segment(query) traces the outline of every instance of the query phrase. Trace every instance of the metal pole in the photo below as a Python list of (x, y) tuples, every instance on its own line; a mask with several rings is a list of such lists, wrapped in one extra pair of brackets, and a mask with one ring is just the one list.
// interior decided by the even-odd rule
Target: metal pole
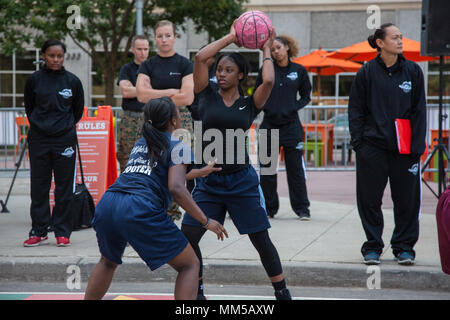
[(444, 179), (445, 179), (444, 165), (443, 158), (443, 154), (442, 145), (443, 147), (442, 131), (443, 113), (442, 115), (443, 109), (443, 72), (444, 60), (443, 55), (440, 56), (439, 77), (439, 112), (438, 143), (439, 147), (438, 152), (438, 195), (440, 197), (443, 191), (443, 186), (445, 183)]
[(142, 35), (143, 33), (143, 21), (142, 17), (143, 5), (143, 0), (136, 0), (135, 6), (136, 8), (136, 34), (138, 35)]

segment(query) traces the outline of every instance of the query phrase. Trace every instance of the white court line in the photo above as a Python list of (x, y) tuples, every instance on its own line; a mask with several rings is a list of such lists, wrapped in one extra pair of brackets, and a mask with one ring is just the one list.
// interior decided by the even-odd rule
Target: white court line
[[(230, 299), (252, 300), (252, 299), (259, 300), (274, 300), (273, 296), (246, 295), (231, 295), (207, 294), (206, 297), (215, 298), (225, 298), (224, 300)], [(0, 294), (11, 295), (27, 294), (30, 295), (79, 295), (85, 293), (80, 291), (81, 292), (0, 292)], [(132, 295), (149, 296), (170, 296), (174, 297), (172, 293), (123, 293), (108, 292), (105, 296), (111, 295), (134, 296)], [(295, 300), (366, 300), (364, 299), (336, 298), (312, 297), (303, 297), (300, 296), (296, 297), (291, 297)]]

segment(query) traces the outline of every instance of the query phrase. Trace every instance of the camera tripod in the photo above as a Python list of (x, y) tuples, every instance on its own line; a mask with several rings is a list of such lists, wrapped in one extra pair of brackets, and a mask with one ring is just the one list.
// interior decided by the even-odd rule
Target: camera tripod
[(422, 179), (425, 184), (438, 199), (442, 193), (446, 188), (446, 174), (444, 166), (444, 154), (448, 160), (446, 161), (450, 160), (449, 153), (443, 141), (442, 132), (442, 123), (448, 118), (448, 114), (443, 115), (443, 63), (444, 58), (441, 54), (440, 58), (439, 77), (439, 117), (438, 138), (438, 142), (426, 159), (422, 167), (422, 173), (430, 162), (433, 157), (437, 152), (438, 156), (438, 191), (437, 195), (423, 178)]
[(0, 200), (1, 210), (0, 212), (3, 213), (9, 213), (9, 211), (7, 208), (7, 203), (9, 199), (14, 183), (24, 155), (28, 145), (28, 141), (26, 139), (25, 142), (21, 151), (20, 156), (18, 160), (15, 164), (16, 168), (8, 193), (6, 197), (5, 202), (2, 201), (4, 200)]

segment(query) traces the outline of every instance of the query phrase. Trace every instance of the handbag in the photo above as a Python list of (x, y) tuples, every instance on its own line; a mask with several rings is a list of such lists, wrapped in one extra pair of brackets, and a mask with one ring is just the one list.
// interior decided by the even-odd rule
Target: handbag
[(92, 227), (91, 222), (94, 216), (95, 209), (95, 205), (92, 197), (90, 193), (85, 184), (80, 151), (77, 139), (77, 150), (82, 183), (77, 183), (75, 187), (75, 192), (74, 192), (70, 207), (70, 215), (72, 219), (72, 230), (75, 231)]
[(450, 185), (440, 196), (436, 210), (436, 216), (438, 236), (439, 252), (440, 253), (441, 267), (443, 272), (450, 275)]

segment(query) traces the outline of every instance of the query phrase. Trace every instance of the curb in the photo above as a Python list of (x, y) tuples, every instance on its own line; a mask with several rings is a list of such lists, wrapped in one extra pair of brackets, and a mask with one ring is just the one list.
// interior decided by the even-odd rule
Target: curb
[[(387, 263), (379, 266), (366, 266), (362, 264), (351, 264), (320, 262), (290, 262), (282, 261), (285, 278), (289, 286), (320, 287), (348, 287), (366, 289), (371, 288), (435, 291), (450, 292), (450, 276), (446, 275), (439, 267), (415, 266), (406, 267)], [(66, 282), (70, 276), (74, 274), (76, 268), (68, 268), (72, 266), (78, 266), (80, 280), (87, 283), (90, 273), (98, 261), (98, 258), (88, 257), (50, 257), (46, 258), (36, 257), (0, 257), (0, 291), (2, 281), (47, 282)], [(259, 262), (239, 260), (214, 260), (204, 259), (204, 273), (205, 283), (253, 285), (268, 285), (269, 281), (263, 268)], [(166, 264), (152, 273), (140, 258), (124, 258), (122, 265), (118, 267), (113, 281), (122, 282), (174, 282), (177, 273)]]

